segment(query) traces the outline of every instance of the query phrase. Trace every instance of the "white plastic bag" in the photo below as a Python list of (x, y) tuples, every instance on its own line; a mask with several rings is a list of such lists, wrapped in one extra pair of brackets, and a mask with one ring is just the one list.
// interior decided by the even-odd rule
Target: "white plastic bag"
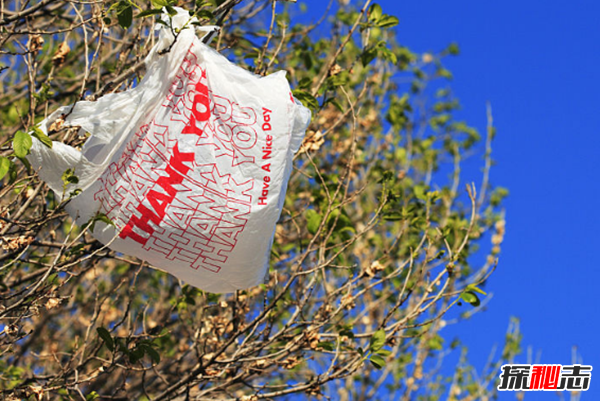
[[(98, 222), (92, 234), (113, 250), (138, 257), (194, 286), (210, 292), (230, 292), (259, 284), (265, 276), (276, 222), (279, 218), (292, 165), (292, 157), (301, 144), (311, 113), (293, 98), (283, 70), (262, 78), (238, 67), (200, 41), (192, 28), (183, 29), (169, 51), (161, 56), (158, 52), (170, 46), (174, 39), (169, 30), (161, 26), (159, 40), (146, 59), (147, 74), (135, 89), (104, 96), (94, 102), (83, 101), (57, 111), (41, 124), (43, 132), (61, 115), (69, 112), (64, 125), (81, 127), (81, 132), (90, 134), (81, 151), (56, 141), (50, 150), (34, 138), (29, 160), (40, 176), (58, 196), (65, 197), (77, 188), (82, 191), (70, 200), (66, 209), (81, 225), (100, 212), (106, 214), (116, 226)], [(191, 26), (188, 13), (179, 9), (173, 20), (174, 28)], [(72, 169), (79, 182), (65, 187), (62, 177), (67, 169)]]

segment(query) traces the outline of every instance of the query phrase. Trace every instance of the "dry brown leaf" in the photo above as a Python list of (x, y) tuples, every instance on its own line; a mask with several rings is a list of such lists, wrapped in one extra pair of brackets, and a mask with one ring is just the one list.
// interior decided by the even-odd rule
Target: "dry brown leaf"
[(349, 310), (353, 309), (356, 305), (354, 298), (351, 293), (346, 293), (341, 299), (342, 306), (347, 310)]
[(330, 68), (330, 72), (329, 70), (331, 76), (334, 76), (338, 74), (342, 71), (342, 69), (337, 63)]
[(29, 51), (34, 52), (35, 52), (39, 51), (42, 47), (44, 43), (44, 40), (41, 35), (34, 35), (32, 36), (31, 36), (27, 45)]
[(302, 362), (300, 358), (296, 356), (292, 356), (282, 361), (281, 365), (284, 369), (288, 369), (288, 370), (293, 368), (300, 364)]
[(60, 116), (51, 124), (49, 128), (49, 132), (55, 132), (60, 130), (63, 126), (65, 121), (63, 117), (64, 116)]
[(2, 249), (9, 251), (14, 251), (20, 249), (29, 245), (34, 239), (33, 237), (24, 236), (20, 236), (15, 238), (7, 238), (3, 239), (2, 244)]
[(57, 307), (60, 303), (60, 299), (55, 297), (50, 297), (45, 304), (45, 308), (49, 310)]
[(325, 141), (324, 140), (323, 135), (321, 131), (316, 132), (311, 130), (308, 131), (300, 149), (300, 153), (309, 151), (314, 150), (314, 151), (318, 150)]
[(308, 329), (311, 330), (304, 333), (311, 349), (316, 349), (318, 345), (319, 341), (319, 333), (316, 331)]
[(368, 276), (372, 277), (376, 275), (377, 272), (385, 270), (385, 266), (383, 265), (378, 261), (374, 261), (369, 266), (365, 268), (365, 272)]
[(44, 392), (42, 387), (34, 385), (33, 385), (29, 387), (30, 391), (35, 395), (35, 399), (39, 401), (40, 401), (44, 398), (43, 397)]
[(0, 213), (0, 230), (4, 229), (6, 225), (5, 219), (8, 217), (8, 214), (6, 210), (5, 210), (1, 212)]
[(19, 327), (17, 325), (11, 324), (7, 326), (5, 326), (4, 331), (5, 331), (7, 335), (12, 336), (16, 335), (19, 331)]
[(66, 41), (60, 44), (53, 57), (52, 60), (55, 66), (60, 66), (65, 62), (66, 58), (70, 51), (70, 47), (68, 45)]

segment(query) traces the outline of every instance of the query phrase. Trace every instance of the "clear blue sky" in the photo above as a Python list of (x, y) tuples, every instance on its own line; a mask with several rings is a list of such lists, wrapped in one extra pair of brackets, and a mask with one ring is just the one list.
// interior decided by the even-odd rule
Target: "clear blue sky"
[[(471, 358), (479, 366), (483, 365), (493, 344), (501, 342), (511, 315), (520, 317), (524, 346), (541, 353), (540, 363), (570, 364), (572, 346), (577, 346), (584, 363), (595, 365), (596, 376), (592, 378), (590, 389), (581, 400), (600, 400), (600, 305), (599, 299), (600, 266), (596, 265), (597, 253), (600, 249), (600, 101), (600, 3), (592, 1), (506, 1), (498, 2), (475, 0), (453, 1), (403, 1), (381, 0), (383, 11), (401, 18), (397, 29), (399, 40), (415, 51), (440, 50), (452, 41), (458, 42), (462, 54), (446, 63), (454, 75), (453, 89), (464, 107), (459, 116), (484, 131), (485, 125), (485, 103), (491, 101), (497, 133), (493, 155), (498, 164), (492, 169), (492, 182), (510, 188), (510, 197), (506, 200), (507, 232), (497, 272), (491, 278), (486, 288), (494, 293), (487, 310), (454, 329), (469, 347)], [(526, 394), (525, 400), (555, 400), (557, 395), (550, 393)], [(515, 399), (512, 395), (502, 394), (500, 400)]]
[[(487, 101), (491, 102), (498, 134), (494, 146), (494, 157), (497, 163), (492, 172), (492, 183), (510, 188), (510, 196), (506, 202), (507, 231), (498, 269), (485, 288), (494, 294), (486, 311), (449, 330), (448, 334), (458, 334), (469, 347), (471, 360), (479, 367), (483, 366), (493, 345), (501, 343), (511, 315), (520, 317), (524, 346), (542, 353), (538, 363), (571, 364), (572, 346), (577, 346), (584, 363), (595, 365), (590, 391), (582, 395), (582, 400), (600, 400), (600, 305), (599, 299), (600, 267), (595, 263), (600, 246), (599, 190), (600, 163), (600, 3), (592, 1), (483, 1), (479, 0), (445, 1), (440, 0), (410, 1), (378, 0), (384, 11), (401, 19), (397, 30), (399, 41), (417, 52), (441, 50), (454, 40), (460, 45), (461, 55), (445, 63), (454, 75), (453, 90), (464, 105), (458, 116), (484, 132), (486, 122), (485, 107)], [(524, 400), (558, 400), (554, 393), (528, 393)], [(308, 0), (309, 13), (323, 8), (325, 1)], [(499, 400), (515, 400), (514, 395), (503, 393)], [(519, 362), (527, 362), (524, 356)]]

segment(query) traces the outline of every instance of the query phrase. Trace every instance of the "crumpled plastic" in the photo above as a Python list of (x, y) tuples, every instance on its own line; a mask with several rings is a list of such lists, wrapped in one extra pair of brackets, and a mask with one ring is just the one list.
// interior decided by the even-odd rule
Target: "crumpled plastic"
[[(255, 75), (233, 64), (197, 38), (187, 12), (177, 8), (178, 14), (172, 18), (173, 28), (182, 29), (175, 41), (171, 30), (158, 24), (159, 39), (145, 60), (147, 71), (142, 81), (133, 89), (103, 96), (95, 101), (81, 101), (56, 111), (39, 125), (46, 134), (55, 119), (65, 116), (64, 126), (81, 127), (79, 132), (89, 136), (80, 150), (55, 140), (51, 149), (34, 138), (28, 159), (39, 175), (61, 199), (69, 199), (65, 209), (81, 225), (103, 213), (114, 223), (96, 222), (92, 235), (113, 250), (145, 260), (152, 266), (172, 274), (185, 282), (208, 292), (225, 293), (254, 286), (262, 282), (267, 271), (276, 222), (280, 215), (291, 170), (293, 155), (301, 145), (311, 113), (293, 97), (283, 70), (264, 77)], [(70, 169), (79, 182), (65, 184), (63, 174)]]

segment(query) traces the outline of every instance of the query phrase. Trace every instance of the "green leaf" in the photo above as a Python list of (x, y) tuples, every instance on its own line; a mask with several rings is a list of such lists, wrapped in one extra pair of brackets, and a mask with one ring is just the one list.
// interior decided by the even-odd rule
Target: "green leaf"
[(31, 136), (27, 133), (22, 131), (17, 131), (13, 140), (12, 146), (16, 156), (20, 158), (24, 158), (28, 155), (32, 145), (32, 140)]
[(460, 51), (458, 44), (453, 42), (448, 46), (447, 51), (450, 55), (457, 55), (461, 52)]
[(4, 157), (0, 157), (0, 180), (6, 176), (6, 175), (9, 171), (12, 163), (8, 158)]
[(368, 16), (369, 14), (369, 20), (372, 21), (377, 21), (382, 15), (382, 9), (380, 5), (376, 3), (369, 8)]
[(169, 24), (168, 23), (164, 21), (159, 18), (154, 21), (159, 24), (166, 26), (164, 27), (169, 27)]
[(335, 106), (340, 112), (344, 112), (344, 110), (342, 106), (339, 101), (335, 98), (328, 98), (324, 103), (323, 105), (331, 104)]
[(438, 335), (434, 335), (431, 339), (430, 338), (427, 344), (430, 349), (433, 350), (438, 350), (438, 351), (443, 349), (443, 343), (444, 341), (442, 337)]
[(125, 29), (129, 28), (132, 24), (133, 18), (133, 10), (131, 4), (122, 1), (122, 5), (119, 9), (117, 14), (118, 20), (120, 26)]
[(56, 284), (58, 281), (58, 274), (56, 273), (52, 273), (46, 280), (46, 282), (51, 285)]
[(9, 182), (11, 185), (17, 180), (18, 174), (17, 168), (15, 163), (11, 163), (8, 174), (9, 178)]
[(326, 82), (329, 87), (333, 89), (333, 88), (341, 86), (346, 85), (349, 81), (350, 80), (348, 71), (343, 71), (327, 78)]
[(393, 353), (391, 352), (393, 351), (389, 350), (382, 349), (378, 351), (375, 353), (383, 357), (387, 357)]
[(114, 350), (114, 341), (111, 335), (108, 330), (102, 327), (100, 327), (96, 328), (99, 337), (102, 339), (109, 350), (112, 351)]
[(316, 98), (306, 91), (297, 89), (293, 91), (293, 95), (301, 102), (307, 107), (312, 110), (315, 111), (319, 109), (319, 104)]
[(460, 298), (471, 305), (476, 307), (480, 305), (480, 301), (478, 297), (474, 292), (470, 291), (464, 291), (460, 296)]
[(406, 219), (401, 214), (397, 213), (386, 213), (385, 215), (384, 213), (383, 219), (387, 221), (400, 221)]
[(33, 171), (31, 165), (27, 159), (28, 158), (22, 157), (17, 158), (21, 161), (26, 168), (28, 172), (28, 174), (32, 174)]
[(319, 215), (314, 209), (311, 209), (307, 210), (307, 228), (310, 234), (316, 234), (320, 226), (322, 219), (321, 215)]
[(79, 181), (78, 177), (74, 174), (74, 169), (68, 169), (62, 174), (61, 178), (63, 182), (65, 187), (70, 184), (77, 184)]
[(369, 359), (369, 361), (373, 364), (375, 368), (380, 369), (385, 366), (386, 362), (384, 358), (381, 356), (377, 354), (372, 354)]
[(382, 47), (384, 48), (379, 49), (379, 52), (384, 59), (392, 63), (392, 64), (396, 64), (398, 62), (396, 54), (386, 47)]
[(369, 46), (364, 50), (360, 57), (364, 68), (365, 67), (370, 63), (370, 62), (376, 58), (378, 53), (378, 49), (377, 48), (373, 46)]
[(85, 244), (79, 244), (72, 247), (70, 247), (66, 253), (66, 254), (71, 255), (77, 255), (81, 253), (84, 249), (85, 248)]
[(502, 187), (498, 187), (493, 190), (493, 191), (490, 197), (490, 204), (494, 207), (496, 207), (500, 205), (504, 198), (508, 196), (510, 194), (509, 193), (508, 189)]
[(453, 78), (453, 77), (452, 73), (448, 70), (442, 67), (441, 67), (436, 71), (437, 75), (438, 75), (449, 80)]
[(107, 225), (111, 225), (114, 227), (116, 227), (114, 223), (106, 214), (99, 212), (97, 214), (88, 221), (86, 225), (90, 225), (90, 231), (94, 232), (95, 224), (99, 221), (104, 223)]
[(158, 364), (160, 361), (160, 354), (151, 346), (147, 344), (141, 344), (140, 346), (151, 359), (154, 363)]
[(131, 363), (136, 363), (141, 359), (144, 357), (145, 353), (144, 349), (140, 346), (136, 346), (136, 347), (128, 352), (129, 356), (129, 359)]
[(95, 221), (100, 221), (105, 223), (108, 225), (116, 226), (115, 225), (111, 220), (110, 220), (108, 216), (103, 213), (98, 213), (95, 218)]
[(319, 347), (325, 350), (329, 351), (333, 351), (334, 349), (334, 345), (330, 342), (319, 342), (317, 345), (317, 347)]
[(427, 197), (426, 193), (428, 188), (426, 186), (422, 185), (418, 185), (413, 188), (413, 191), (416, 198), (421, 200), (425, 200), (428, 198)]
[(370, 340), (370, 349), (373, 353), (379, 350), (385, 345), (386, 336), (385, 332), (382, 328), (374, 333)]
[(99, 394), (95, 391), (93, 391), (90, 393), (85, 397), (86, 401), (91, 401), (95, 400), (99, 398)]
[(355, 338), (355, 336), (351, 328), (352, 327), (344, 327), (339, 331), (339, 335), (341, 336), (345, 336), (351, 339)]
[(302, 89), (306, 90), (309, 89), (312, 84), (312, 79), (309, 77), (304, 77), (299, 81), (297, 85), (298, 89)]
[(162, 14), (162, 9), (156, 8), (155, 9), (151, 9), (143, 11), (135, 16), (135, 18), (142, 18), (154, 15)]
[(375, 25), (378, 27), (384, 28), (388, 28), (393, 27), (399, 24), (399, 20), (397, 17), (389, 15), (384, 15), (376, 21)]
[(170, 5), (166, 5), (165, 7), (167, 11), (168, 14), (172, 17), (176, 15), (177, 13), (177, 11)]
[(38, 126), (34, 126), (32, 131), (32, 135), (49, 148), (52, 148), (52, 141)]
[(482, 290), (475, 285), (474, 284), (470, 284), (466, 287), (468, 291), (476, 292), (481, 294), (483, 295), (487, 295), (487, 293)]
[(213, 13), (208, 10), (201, 10), (196, 13), (196, 17), (199, 19), (207, 19), (209, 20), (214, 18), (214, 17)]
[(333, 209), (329, 215), (328, 215), (326, 223), (327, 223), (330, 228), (333, 224), (332, 223), (340, 218), (341, 213), (340, 209)]
[(169, 5), (169, 1), (165, 0), (151, 0), (151, 3), (154, 8), (161, 8), (165, 6)]

